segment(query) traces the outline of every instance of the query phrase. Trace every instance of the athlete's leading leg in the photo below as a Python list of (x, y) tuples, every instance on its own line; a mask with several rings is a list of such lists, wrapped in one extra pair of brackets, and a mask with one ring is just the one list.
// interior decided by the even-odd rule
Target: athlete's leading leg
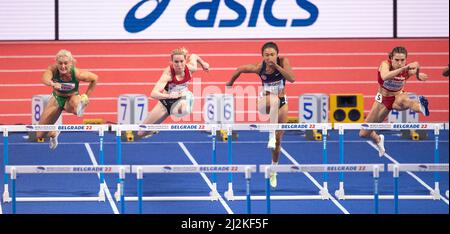
[[(275, 147), (272, 151), (272, 165), (278, 165), (280, 152), (281, 150), (281, 141), (283, 134), (284, 136), (284, 131), (280, 130), (276, 132), (276, 143)], [(287, 123), (288, 119), (288, 107), (286, 103), (285, 105), (280, 108), (278, 112), (278, 115), (279, 123)], [(271, 187), (276, 187), (277, 185), (277, 173), (272, 173), (270, 176), (270, 183)]]
[[(278, 96), (273, 94), (267, 94), (267, 95), (260, 97), (258, 101), (258, 109), (260, 113), (265, 114), (269, 114), (270, 118), (270, 124), (274, 124), (278, 123), (279, 117), (278, 119), (279, 113), (279, 101), (280, 101)], [(275, 149), (276, 147), (276, 136), (275, 131), (270, 131), (269, 135), (269, 139), (268, 143), (267, 148), (271, 149)]]
[[(365, 121), (367, 123), (380, 123), (384, 121), (384, 120), (388, 115), (390, 111), (382, 104), (375, 101), (370, 112), (366, 118)], [(359, 133), (360, 137), (369, 138), (377, 145), (379, 152), (379, 156), (381, 157), (383, 156), (385, 152), (384, 143), (384, 135), (378, 135), (375, 131), (371, 130), (369, 130), (361, 129)]]
[[(39, 123), (39, 125), (49, 125), (53, 124), (57, 121), (63, 110), (58, 104), (54, 96), (51, 96), (41, 116)], [(37, 138), (43, 138), (47, 136), (50, 137), (49, 146), (51, 149), (55, 149), (58, 145), (57, 138), (59, 134), (58, 132), (54, 131), (50, 132), (37, 132), (36, 135)]]
[[(167, 110), (162, 103), (158, 101), (154, 108), (149, 112), (146, 118), (143, 122), (142, 124), (159, 124), (163, 122), (169, 115), (167, 111)], [(140, 137), (150, 134), (149, 132), (143, 131), (139, 131), (137, 135)]]

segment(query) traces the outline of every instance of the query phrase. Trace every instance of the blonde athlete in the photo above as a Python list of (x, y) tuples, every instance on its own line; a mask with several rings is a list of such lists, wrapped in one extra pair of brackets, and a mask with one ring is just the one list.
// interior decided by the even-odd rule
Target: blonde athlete
[[(81, 117), (89, 101), (89, 97), (93, 91), (96, 85), (98, 79), (97, 75), (86, 70), (79, 69), (75, 67), (75, 60), (70, 51), (64, 50), (60, 50), (56, 55), (56, 63), (49, 66), (43, 75), (42, 82), (46, 85), (52, 87), (53, 91), (46, 107), (40, 118), (39, 125), (45, 125), (54, 124), (61, 114), (63, 110)], [(59, 132), (37, 132), (37, 138), (50, 137), (49, 144), (50, 149), (56, 149), (58, 142), (58, 138)], [(79, 82), (81, 81), (90, 83), (85, 93), (81, 95), (79, 93)]]
[[(168, 116), (173, 115), (178, 117), (182, 117), (192, 112), (194, 98), (192, 92), (189, 91), (188, 87), (192, 78), (192, 74), (197, 71), (197, 63), (206, 71), (209, 72), (209, 64), (195, 54), (191, 54), (188, 59), (187, 53), (189, 52), (184, 48), (177, 48), (172, 51), (171, 56), (171, 65), (167, 67), (151, 92), (151, 97), (160, 100), (156, 105), (149, 113), (143, 124), (158, 124), (164, 121)], [(139, 131), (136, 136), (140, 138), (148, 136), (153, 132)]]
[[(278, 57), (279, 51), (277, 44), (273, 42), (269, 42), (264, 44), (261, 50), (263, 61), (258, 63), (239, 66), (230, 79), (226, 84), (226, 86), (231, 87), (237, 78), (243, 73), (255, 73), (260, 77), (262, 84), (262, 91), (258, 100), (258, 109), (261, 114), (270, 114), (270, 123), (286, 123), (288, 119), (288, 109), (286, 92), (285, 90), (286, 80), (292, 83), (295, 82), (295, 77), (288, 59), (287, 57)], [(272, 164), (277, 165), (279, 160), (280, 148), (283, 131), (277, 131), (269, 133), (269, 138), (267, 146), (272, 152)], [(270, 183), (272, 187), (277, 187), (276, 173), (272, 173), (270, 177)]]

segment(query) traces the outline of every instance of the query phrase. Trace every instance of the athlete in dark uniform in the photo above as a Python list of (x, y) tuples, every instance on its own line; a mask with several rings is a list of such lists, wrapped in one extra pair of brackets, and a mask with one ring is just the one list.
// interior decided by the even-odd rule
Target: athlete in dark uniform
[[(251, 64), (240, 66), (233, 74), (229, 82), (227, 82), (226, 86), (231, 87), (239, 76), (243, 73), (254, 73), (259, 75), (262, 83), (262, 90), (258, 102), (258, 108), (260, 113), (265, 114), (270, 114), (270, 123), (286, 123), (288, 118), (288, 110), (287, 99), (285, 89), (286, 79), (290, 82), (295, 82), (295, 77), (288, 59), (285, 57), (278, 57), (279, 51), (278, 46), (273, 42), (269, 42), (264, 44), (261, 50), (263, 61), (255, 64)], [(272, 164), (278, 164), (279, 158), (281, 139), (284, 131), (278, 131), (269, 133), (269, 139), (267, 147), (272, 150)], [(272, 173), (270, 177), (270, 183), (272, 187), (277, 187), (276, 173)]]

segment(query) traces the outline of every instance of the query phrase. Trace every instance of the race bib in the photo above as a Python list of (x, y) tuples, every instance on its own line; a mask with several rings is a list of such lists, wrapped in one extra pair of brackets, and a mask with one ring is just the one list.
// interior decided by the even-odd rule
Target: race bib
[(69, 91), (74, 89), (75, 88), (75, 84), (73, 83), (61, 83), (60, 82), (61, 86), (60, 90), (63, 91)]
[(377, 93), (375, 97), (375, 101), (380, 102), (378, 103), (382, 103), (382, 97), (383, 97), (381, 93)]
[(170, 85), (169, 86), (168, 92), (170, 93), (175, 92), (181, 92), (188, 91), (188, 83), (182, 83), (184, 84)]
[(284, 85), (282, 80), (278, 81), (268, 83), (264, 83), (264, 91), (268, 91), (273, 93), (277, 93), (278, 92), (284, 88)]

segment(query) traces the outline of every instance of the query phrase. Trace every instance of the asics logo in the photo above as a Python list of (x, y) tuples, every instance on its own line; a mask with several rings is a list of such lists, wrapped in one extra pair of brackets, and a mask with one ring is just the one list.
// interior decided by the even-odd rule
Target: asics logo
[(150, 0), (142, 0), (142, 1), (135, 5), (128, 13), (125, 18), (124, 23), (125, 30), (131, 33), (137, 33), (142, 31), (146, 29), (156, 22), (166, 9), (168, 5), (170, 2), (170, 0), (155, 0), (157, 4), (156, 8), (150, 13), (145, 17), (141, 19), (136, 18), (136, 11), (144, 4)]

